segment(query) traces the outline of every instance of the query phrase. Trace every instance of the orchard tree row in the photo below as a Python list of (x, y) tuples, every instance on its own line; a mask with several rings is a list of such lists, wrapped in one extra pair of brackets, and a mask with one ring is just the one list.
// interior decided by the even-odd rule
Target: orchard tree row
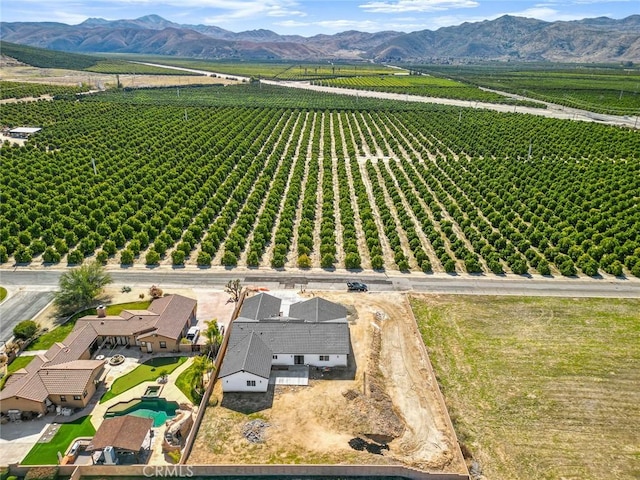
[(423, 110), (261, 108), (237, 106), (206, 107), (113, 103), (106, 101), (76, 102), (58, 101), (3, 105), (2, 124), (36, 124), (44, 128), (22, 147), (3, 143), (0, 203), (0, 262), (7, 264), (79, 264), (89, 257), (110, 264), (216, 265), (284, 268), (311, 267), (437, 272), (574, 274), (640, 274), (640, 140), (636, 132), (601, 125), (427, 105)]

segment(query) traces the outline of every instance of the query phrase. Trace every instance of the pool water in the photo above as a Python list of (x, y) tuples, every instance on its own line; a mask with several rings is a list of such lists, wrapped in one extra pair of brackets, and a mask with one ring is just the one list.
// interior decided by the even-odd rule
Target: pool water
[(174, 401), (168, 401), (162, 398), (156, 399), (140, 399), (129, 402), (119, 403), (110, 408), (105, 415), (105, 418), (126, 415), (130, 415), (140, 417), (153, 419), (153, 427), (157, 427), (161, 426), (169, 419), (175, 417), (175, 412), (179, 407), (178, 403)]

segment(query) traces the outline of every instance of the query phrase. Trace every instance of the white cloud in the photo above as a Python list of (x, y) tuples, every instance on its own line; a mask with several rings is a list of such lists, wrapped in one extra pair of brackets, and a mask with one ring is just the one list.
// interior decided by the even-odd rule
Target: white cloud
[(387, 13), (430, 12), (441, 11), (450, 9), (465, 8), (471, 8), (479, 6), (479, 2), (474, 0), (389, 0), (385, 1), (371, 1), (358, 6), (362, 9), (372, 13)]
[(221, 10), (225, 10), (225, 12), (218, 15), (208, 17), (204, 19), (204, 23), (211, 24), (226, 23), (230, 21), (241, 19), (269, 17), (289, 17), (293, 16), (302, 17), (306, 16), (306, 13), (296, 8), (299, 3), (289, 0), (252, 0), (248, 1), (218, 0), (214, 0), (207, 2), (199, 2), (199, 0), (185, 0), (189, 3), (206, 3), (206, 7), (212, 7)]
[(543, 5), (537, 5), (521, 11), (510, 13), (508, 14), (510, 15), (537, 19), (550, 22), (555, 21), (567, 21), (581, 19), (586, 17), (589, 15), (576, 11), (569, 13), (563, 13), (556, 9)]
[(294, 20), (286, 20), (274, 23), (275, 25), (286, 28), (290, 28), (321, 27), (323, 31), (336, 32), (341, 32), (347, 30), (355, 30), (369, 32), (375, 32), (392, 29), (388, 24), (383, 25), (377, 22), (366, 20), (354, 20), (340, 19), (338, 20), (327, 20), (311, 22), (298, 21)]
[(382, 29), (379, 23), (377, 22), (366, 20), (326, 20), (324, 21), (315, 22), (315, 24), (329, 30), (337, 31), (354, 30), (374, 32)]

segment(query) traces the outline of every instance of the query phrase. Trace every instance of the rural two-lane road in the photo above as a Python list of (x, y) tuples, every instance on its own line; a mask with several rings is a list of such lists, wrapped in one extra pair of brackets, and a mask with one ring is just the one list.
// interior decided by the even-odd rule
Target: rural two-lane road
[[(238, 278), (245, 285), (265, 286), (272, 289), (289, 288), (299, 288), (303, 284), (307, 290), (345, 290), (345, 281), (354, 279), (368, 284), (371, 292), (390, 291), (408, 291), (458, 294), (593, 297), (618, 298), (640, 298), (640, 279), (621, 279), (605, 278), (597, 279), (508, 275), (500, 276), (432, 274), (434, 275), (373, 272), (360, 272), (312, 270), (308, 271), (296, 270), (279, 271), (270, 269), (239, 269), (227, 270), (223, 268), (200, 269), (194, 268), (174, 269), (167, 266), (151, 269), (140, 266), (127, 269), (113, 268), (109, 272), (115, 284), (135, 286), (156, 284), (165, 287), (221, 288), (230, 280)], [(0, 270), (0, 285), (11, 287), (41, 291), (45, 289), (55, 290), (59, 277), (66, 269)]]
[[(391, 291), (475, 295), (502, 295), (619, 298), (640, 298), (640, 279), (613, 279), (525, 277), (516, 275), (494, 276), (484, 276), (435, 274), (431, 275), (369, 272), (354, 273), (346, 271), (329, 272), (320, 270), (306, 271), (279, 271), (268, 269), (243, 269), (227, 270), (223, 268), (199, 269), (195, 268), (175, 269), (167, 266), (151, 269), (140, 266), (128, 269), (112, 268), (109, 272), (115, 284), (147, 289), (154, 283), (165, 289), (185, 287), (204, 289), (222, 289), (229, 280), (238, 279), (246, 286), (251, 285), (265, 287), (271, 290), (304, 288), (308, 291), (345, 291), (347, 280), (357, 280), (368, 284), (370, 293)], [(52, 298), (52, 293), (57, 287), (59, 277), (66, 269), (17, 269), (13, 270), (0, 270), (0, 284), (9, 290), (10, 297), (0, 305), (0, 340), (6, 341), (10, 338), (13, 327), (21, 320), (33, 318)]]

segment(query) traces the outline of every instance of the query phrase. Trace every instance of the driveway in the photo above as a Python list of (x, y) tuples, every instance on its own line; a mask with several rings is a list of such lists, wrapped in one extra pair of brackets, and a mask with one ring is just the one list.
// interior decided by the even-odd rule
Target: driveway
[(36, 291), (18, 290), (6, 298), (0, 305), (0, 340), (6, 342), (13, 336), (13, 329), (20, 321), (32, 319), (53, 300), (53, 292), (49, 291)]
[(39, 419), (29, 421), (17, 422), (12, 422), (5, 424), (0, 427), (0, 465), (6, 465), (20, 462), (33, 447), (49, 425), (54, 417), (50, 415)]

